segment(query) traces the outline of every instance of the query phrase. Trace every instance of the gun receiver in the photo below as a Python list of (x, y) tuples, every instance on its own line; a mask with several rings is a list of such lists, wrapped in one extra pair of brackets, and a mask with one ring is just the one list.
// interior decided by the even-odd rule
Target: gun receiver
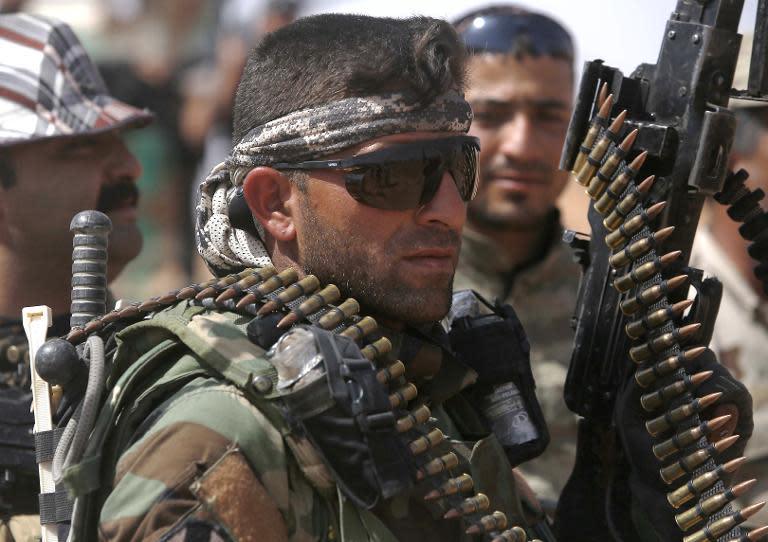
[[(624, 421), (616, 400), (632, 380), (650, 391), (641, 397), (642, 409), (653, 418), (645, 423), (660, 468), (672, 454), (687, 454), (707, 446), (703, 435), (724, 423), (725, 417), (702, 422), (697, 415), (714, 397), (693, 398), (690, 391), (708, 374), (687, 375), (683, 366), (706, 348), (681, 348), (685, 342), (708, 345), (723, 288), (716, 279), (703, 280), (703, 271), (687, 267), (704, 200), (723, 191), (737, 121), (727, 107), (730, 96), (766, 100), (768, 87), (768, 0), (759, 1), (749, 89), (733, 92), (731, 88), (741, 43), (737, 30), (744, 0), (679, 0), (668, 22), (656, 64), (642, 64), (628, 77), (599, 60), (586, 63), (561, 160), (561, 168), (571, 170), (593, 200), (587, 213), (592, 232), (588, 248), (569, 231), (565, 240), (578, 246), (584, 271), (574, 318), (575, 332), (574, 349), (565, 386), (565, 401), (581, 417), (576, 468), (560, 499), (587, 512), (603, 509), (605, 515), (573, 540), (605, 540), (607, 531), (613, 540), (633, 540), (633, 522), (626, 507), (615, 504), (627, 501), (629, 468), (618, 444), (614, 424)], [(734, 514), (724, 500), (721, 473), (732, 471), (715, 465), (712, 454), (700, 457), (686, 472), (691, 478), (684, 487), (708, 482), (696, 495), (685, 493), (685, 499), (701, 496), (703, 507), (669, 518), (682, 531), (703, 527), (684, 540), (744, 539), (738, 525), (758, 509), (750, 507)], [(573, 533), (581, 515), (572, 511), (559, 515), (560, 531)], [(744, 199), (743, 191), (730, 180), (726, 190), (733, 201)], [(750, 229), (768, 221), (749, 211)], [(685, 284), (692, 284), (698, 292), (694, 302), (687, 300)], [(662, 482), (672, 484), (664, 475), (672, 466), (660, 469)], [(675, 506), (676, 492), (667, 494), (670, 505)], [(588, 495), (577, 503), (577, 495)]]
[[(653, 172), (656, 178), (648, 198), (652, 201), (667, 201), (657, 220), (658, 230), (673, 225), (674, 230), (664, 242), (665, 252), (681, 251), (681, 256), (667, 267), (668, 272), (682, 271), (689, 257), (704, 198), (721, 191), (727, 171), (727, 160), (735, 129), (734, 115), (726, 109), (741, 41), (737, 28), (743, 1), (698, 2), (681, 0), (668, 21), (657, 64), (641, 64), (629, 78), (599, 60), (586, 63), (582, 80), (561, 161), (561, 168), (571, 170), (577, 159), (581, 143), (597, 104), (597, 90), (605, 82), (615, 99), (610, 116), (627, 110), (622, 135), (638, 130), (630, 157), (648, 154), (637, 174), (638, 180)], [(603, 242), (592, 242), (575, 316), (576, 329), (575, 346), (566, 385), (566, 401), (570, 409), (583, 417), (609, 422), (617, 390), (627, 377), (626, 355), (630, 348), (630, 340), (623, 331), (627, 320), (618, 307), (631, 294), (622, 294), (612, 287), (615, 274), (609, 264), (612, 249)], [(603, 239), (611, 233), (603, 224), (604, 217), (591, 204), (588, 216), (593, 239)]]

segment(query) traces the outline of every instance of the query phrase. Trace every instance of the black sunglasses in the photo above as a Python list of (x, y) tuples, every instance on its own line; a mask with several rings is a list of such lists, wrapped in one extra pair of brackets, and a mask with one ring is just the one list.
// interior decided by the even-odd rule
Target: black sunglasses
[(559, 24), (549, 17), (536, 13), (491, 13), (481, 13), (463, 18), (455, 24), (462, 41), (471, 53), (531, 54), (557, 57), (572, 61), (574, 57), (574, 46), (570, 34)]
[(463, 201), (470, 201), (476, 193), (478, 181), (478, 167), (479, 139), (469, 136), (456, 136), (444, 139), (418, 141), (393, 146), (346, 159), (305, 161), (297, 163), (276, 163), (269, 166), (278, 170), (338, 170), (346, 172), (344, 178), (347, 191), (357, 200), (366, 205), (376, 208), (390, 210), (402, 210), (415, 209), (430, 202), (438, 190), (444, 174), (450, 173)]

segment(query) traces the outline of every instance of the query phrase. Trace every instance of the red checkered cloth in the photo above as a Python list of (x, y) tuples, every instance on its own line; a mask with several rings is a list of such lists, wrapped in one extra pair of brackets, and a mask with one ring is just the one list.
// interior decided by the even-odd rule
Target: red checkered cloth
[(0, 15), (0, 146), (4, 146), (57, 136), (94, 134), (118, 128), (143, 126), (153, 119), (151, 112), (132, 107), (110, 96), (103, 80), (81, 44), (69, 26), (55, 19), (31, 14)]

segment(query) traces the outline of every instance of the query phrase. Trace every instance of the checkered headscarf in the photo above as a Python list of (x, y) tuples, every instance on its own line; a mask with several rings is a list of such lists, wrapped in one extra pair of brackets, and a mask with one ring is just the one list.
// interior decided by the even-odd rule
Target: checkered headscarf
[(54, 19), (37, 15), (20, 14), (0, 15), (0, 147), (51, 137), (97, 133), (125, 126), (141, 126), (151, 121), (153, 117), (148, 111), (139, 110), (111, 97), (99, 73), (77, 38), (67, 25)]

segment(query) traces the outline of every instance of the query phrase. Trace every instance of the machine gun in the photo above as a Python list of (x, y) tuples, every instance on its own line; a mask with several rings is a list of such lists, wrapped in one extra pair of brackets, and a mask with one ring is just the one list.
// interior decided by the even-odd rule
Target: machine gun
[[(723, 286), (687, 265), (705, 197), (713, 197), (738, 209), (731, 215), (745, 221), (741, 234), (754, 242), (751, 254), (765, 258), (767, 219), (757, 203), (763, 194), (743, 188), (744, 174), (729, 174), (727, 164), (736, 124), (733, 113), (726, 109), (730, 97), (768, 100), (768, 0), (759, 1), (748, 89), (734, 93), (731, 88), (742, 38), (737, 32), (744, 0), (679, 0), (667, 24), (656, 64), (642, 64), (628, 77), (599, 60), (586, 63), (560, 166), (573, 172), (592, 198), (588, 212), (592, 240), (568, 231), (565, 239), (579, 250), (584, 272), (575, 314), (575, 346), (565, 387), (565, 400), (570, 409), (582, 416), (578, 462), (621, 466), (621, 453), (613, 431), (618, 396), (632, 378), (649, 393), (642, 396), (659, 468), (707, 447), (703, 434), (712, 429), (697, 417), (705, 405), (693, 401), (690, 391), (705, 375), (686, 377), (685, 364), (704, 351), (690, 344), (708, 345)], [(606, 540), (607, 531), (618, 541), (631, 523), (619, 480), (628, 472), (620, 467), (592, 472), (591, 488), (576, 499), (567, 487), (562, 497), (561, 532), (584, 533), (568, 540)], [(682, 532), (708, 527), (708, 534), (695, 533), (690, 540), (741, 540), (737, 524), (745, 520), (732, 513), (727, 502), (708, 503), (702, 510), (678, 514), (675, 518)], [(717, 468), (712, 456), (690, 465), (691, 473), (662, 470), (662, 478), (673, 488)], [(579, 510), (604, 509), (604, 524), (584, 529)], [(709, 490), (691, 492), (685, 499), (722, 495), (724, 488), (718, 480)], [(693, 303), (687, 300), (687, 283), (698, 291)], [(571, 478), (569, 487), (590, 482)], [(595, 482), (606, 491), (594, 491)]]

